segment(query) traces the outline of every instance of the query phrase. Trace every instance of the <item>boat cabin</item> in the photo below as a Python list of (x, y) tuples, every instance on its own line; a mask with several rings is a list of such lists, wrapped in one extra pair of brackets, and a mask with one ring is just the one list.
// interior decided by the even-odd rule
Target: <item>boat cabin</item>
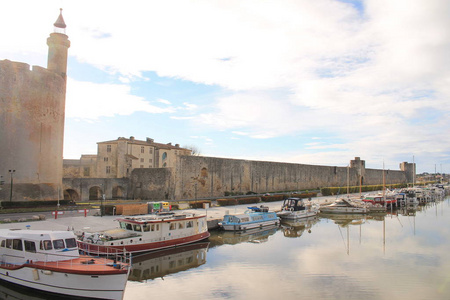
[(298, 198), (289, 198), (284, 200), (282, 206), (282, 210), (289, 211), (298, 211), (305, 210), (306, 208), (305, 202), (304, 199)]
[(41, 260), (52, 261), (67, 260), (69, 255), (71, 259), (79, 256), (77, 242), (74, 234), (69, 231), (60, 231), (56, 232), (50, 231), (41, 231), (37, 232), (30, 230), (18, 230), (4, 229), (0, 231), (0, 251), (2, 263), (22, 264), (29, 260), (43, 261)]

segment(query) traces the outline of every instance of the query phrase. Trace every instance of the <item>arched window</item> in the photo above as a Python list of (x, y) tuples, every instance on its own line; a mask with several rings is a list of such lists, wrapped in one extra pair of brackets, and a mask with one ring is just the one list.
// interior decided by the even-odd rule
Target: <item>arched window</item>
[(166, 160), (167, 158), (167, 152), (164, 152), (162, 155), (162, 160)]

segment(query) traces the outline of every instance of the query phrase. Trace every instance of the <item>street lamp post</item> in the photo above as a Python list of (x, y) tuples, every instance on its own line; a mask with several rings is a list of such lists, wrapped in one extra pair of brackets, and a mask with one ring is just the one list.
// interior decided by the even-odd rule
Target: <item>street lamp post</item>
[(12, 202), (13, 188), (13, 174), (14, 174), (16, 170), (9, 170), (10, 175), (11, 179), (10, 188), (10, 202)]

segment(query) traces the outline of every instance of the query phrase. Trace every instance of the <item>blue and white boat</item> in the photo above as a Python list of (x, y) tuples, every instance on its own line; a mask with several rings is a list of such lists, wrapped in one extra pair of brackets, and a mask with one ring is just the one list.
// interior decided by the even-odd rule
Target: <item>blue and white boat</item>
[(265, 226), (271, 226), (280, 224), (280, 220), (275, 212), (269, 212), (268, 207), (262, 206), (258, 207), (248, 207), (248, 209), (245, 213), (241, 214), (228, 214), (224, 215), (223, 221), (219, 223), (220, 227), (225, 230), (238, 231), (256, 228), (261, 228)]

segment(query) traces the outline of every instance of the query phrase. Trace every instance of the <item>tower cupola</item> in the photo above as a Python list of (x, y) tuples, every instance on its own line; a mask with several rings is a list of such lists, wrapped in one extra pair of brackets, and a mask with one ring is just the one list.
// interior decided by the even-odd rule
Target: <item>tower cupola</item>
[(62, 8), (60, 8), (60, 14), (58, 18), (54, 24), (54, 32), (56, 33), (60, 33), (65, 34), (65, 30), (66, 26), (64, 19), (62, 15)]

